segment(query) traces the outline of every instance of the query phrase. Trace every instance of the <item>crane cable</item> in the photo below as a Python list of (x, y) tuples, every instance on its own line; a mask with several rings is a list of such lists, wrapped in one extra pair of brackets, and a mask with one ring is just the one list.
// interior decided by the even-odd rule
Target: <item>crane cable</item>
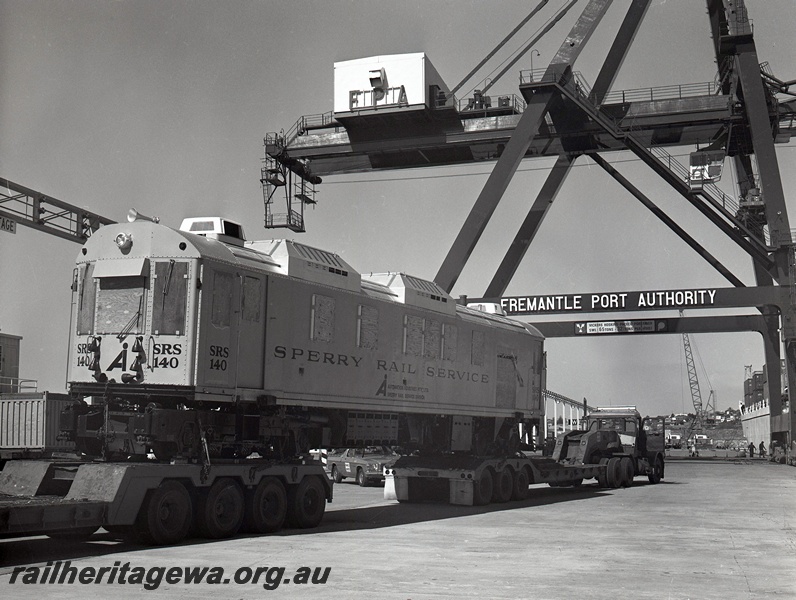
[(571, 0), (569, 4), (559, 10), (557, 14), (549, 20), (549, 21), (539, 34), (532, 39), (505, 67), (502, 71), (484, 86), (482, 93), (484, 93), (510, 69), (545, 35), (558, 23), (578, 0)]
[(549, 2), (549, 0), (542, 0), (504, 39), (483, 59), (479, 63), (476, 67), (471, 70), (454, 88), (450, 90), (450, 95), (454, 95), (476, 72), (504, 46), (523, 26)]

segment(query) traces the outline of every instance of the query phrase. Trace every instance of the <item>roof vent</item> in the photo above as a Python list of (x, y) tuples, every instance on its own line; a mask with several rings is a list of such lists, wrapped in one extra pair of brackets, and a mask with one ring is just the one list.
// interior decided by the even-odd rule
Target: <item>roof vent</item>
[(420, 307), (451, 315), (456, 314), (456, 303), (444, 290), (435, 283), (402, 273), (382, 273), (378, 274), (363, 275), (363, 279), (386, 286), (397, 296), (397, 300), (407, 305)]
[(239, 224), (220, 217), (195, 217), (183, 219), (180, 230), (188, 232), (235, 246), (243, 246), (245, 241), (245, 235), (242, 226)]
[(352, 291), (359, 292), (361, 280), (359, 273), (355, 271), (337, 254), (309, 246), (290, 240), (269, 240), (251, 242), (247, 243), (247, 247), (269, 256), (280, 265), (280, 271), (285, 275)]

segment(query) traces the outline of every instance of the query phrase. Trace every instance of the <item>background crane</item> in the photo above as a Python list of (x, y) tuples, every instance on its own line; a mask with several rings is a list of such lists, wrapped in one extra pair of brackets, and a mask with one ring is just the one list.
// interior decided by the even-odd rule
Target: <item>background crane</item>
[[(688, 443), (695, 434), (702, 432), (709, 416), (715, 413), (715, 393), (708, 379), (708, 383), (710, 390), (707, 403), (703, 405), (698, 376), (693, 354), (691, 342), (688, 333), (683, 333), (682, 337), (689, 384), (691, 396), (694, 408), (694, 418), (690, 423), (686, 432), (685, 441)], [(682, 309), (679, 316), (683, 316)]]

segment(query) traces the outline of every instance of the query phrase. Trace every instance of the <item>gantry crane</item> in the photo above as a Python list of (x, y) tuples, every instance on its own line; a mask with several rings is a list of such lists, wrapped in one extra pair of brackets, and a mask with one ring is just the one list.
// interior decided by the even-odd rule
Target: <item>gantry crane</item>
[[(633, 0), (592, 86), (572, 67), (611, 4), (611, 0), (584, 0), (585, 7), (547, 68), (520, 72), (520, 103), (510, 98), (494, 107), (475, 95), (463, 105), (451, 93), (429, 92), (425, 107), (396, 105), (387, 111), (362, 110), (359, 114), (326, 113), (301, 119), (286, 133), (266, 137), (266, 161), (307, 180), (328, 175), (389, 169), (495, 161), (494, 167), (437, 274), (434, 281), (450, 293), (523, 158), (554, 155), (557, 160), (514, 237), (484, 296), (496, 298), (504, 293), (576, 160), (585, 154), (626, 189), (735, 287), (745, 287), (743, 281), (600, 155), (606, 151), (629, 150), (751, 258), (757, 286), (790, 285), (794, 250), (775, 144), (788, 141), (796, 131), (796, 102), (789, 87), (795, 83), (776, 76), (758, 59), (753, 29), (743, 0), (705, 0), (718, 72), (714, 82), (668, 85), (640, 90), (611, 91), (612, 84), (652, 0)], [(757, 305), (767, 326), (763, 334), (771, 393), (772, 434), (789, 445), (796, 427), (796, 412), (782, 413), (779, 385), (780, 334), (785, 341), (789, 389), (796, 389), (796, 302), (777, 311), (763, 302)], [(734, 163), (739, 194), (737, 200), (715, 186), (721, 165), (728, 156)], [(663, 147), (693, 145), (696, 149), (688, 165), (679, 164)], [(572, 0), (560, 10), (567, 10), (579, 0)]]

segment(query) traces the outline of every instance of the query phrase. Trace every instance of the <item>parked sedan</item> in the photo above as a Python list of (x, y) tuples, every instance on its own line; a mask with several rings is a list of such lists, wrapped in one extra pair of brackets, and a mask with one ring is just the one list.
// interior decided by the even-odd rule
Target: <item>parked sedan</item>
[(347, 477), (354, 477), (359, 485), (363, 487), (371, 483), (384, 481), (384, 468), (390, 466), (398, 459), (399, 455), (387, 446), (369, 446), (364, 448), (350, 448), (334, 450), (328, 454), (327, 467), (331, 472), (332, 479), (338, 484)]

